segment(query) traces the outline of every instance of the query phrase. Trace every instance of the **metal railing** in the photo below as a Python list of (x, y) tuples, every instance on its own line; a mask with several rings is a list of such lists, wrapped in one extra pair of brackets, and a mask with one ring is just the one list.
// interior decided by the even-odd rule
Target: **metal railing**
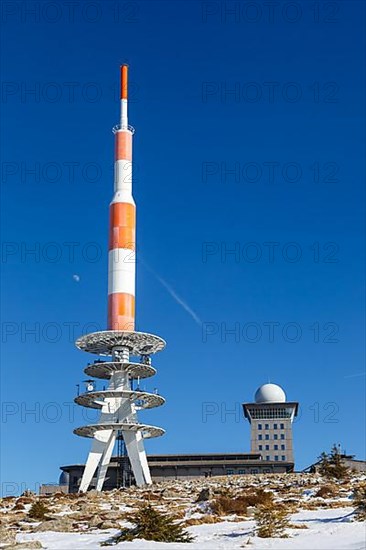
[(126, 127), (122, 127), (119, 123), (112, 128), (112, 131), (114, 134), (121, 130), (127, 130), (131, 132), (133, 134), (135, 133), (135, 129), (133, 126), (129, 125)]

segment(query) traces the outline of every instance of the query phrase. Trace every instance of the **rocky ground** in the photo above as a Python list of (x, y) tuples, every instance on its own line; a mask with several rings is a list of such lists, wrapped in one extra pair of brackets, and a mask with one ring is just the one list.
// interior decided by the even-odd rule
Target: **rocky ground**
[[(6, 497), (0, 500), (0, 547), (9, 549), (34, 548), (49, 548), (39, 541), (44, 537), (36, 535), (47, 532), (91, 534), (98, 532), (98, 537), (105, 532), (105, 539), (126, 523), (126, 516), (132, 512), (143, 502), (149, 502), (160, 510), (172, 515), (186, 527), (215, 524), (222, 522), (239, 522), (253, 519), (254, 507), (250, 505), (244, 513), (228, 514), (215, 507), (215, 503), (220, 496), (228, 496), (234, 499), (243, 495), (253, 493), (259, 489), (273, 492), (276, 501), (282, 501), (294, 517), (301, 511), (331, 510), (341, 508), (350, 508), (350, 519), (352, 520), (352, 496), (355, 489), (366, 483), (366, 475), (354, 475), (347, 481), (329, 481), (316, 474), (273, 474), (218, 477), (188, 481), (166, 481), (144, 488), (133, 487), (100, 493), (92, 491), (85, 494), (58, 494), (40, 497), (31, 493), (18, 497)], [(45, 517), (41, 520), (30, 517), (29, 512), (35, 501), (41, 501), (48, 508)], [(31, 540), (20, 542), (25, 534), (32, 534)], [(293, 527), (301, 530), (301, 524), (296, 526), (296, 520)]]

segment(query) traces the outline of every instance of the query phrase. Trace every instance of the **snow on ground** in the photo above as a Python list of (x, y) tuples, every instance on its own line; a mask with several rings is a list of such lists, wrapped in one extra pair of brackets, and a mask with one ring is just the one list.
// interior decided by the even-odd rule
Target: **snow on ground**
[[(109, 548), (139, 550), (226, 550), (243, 548), (258, 550), (363, 550), (366, 546), (366, 527), (364, 523), (354, 521), (354, 510), (356, 506), (354, 495), (365, 487), (365, 474), (353, 474), (345, 479), (331, 480), (315, 474), (296, 474), (228, 476), (190, 480), (167, 480), (144, 488), (132, 487), (99, 493), (92, 491), (86, 494), (58, 494), (47, 496), (38, 496), (28, 493), (18, 497), (7, 497), (0, 500), (0, 539), (4, 539), (0, 548), (14, 547), (15, 535), (18, 542), (39, 541), (45, 550), (92, 550), (101, 549), (101, 543), (115, 535), (137, 510), (139, 504), (148, 502), (155, 508), (179, 521), (196, 539), (191, 543), (162, 543), (140, 540), (120, 543)], [(291, 522), (295, 528), (287, 529), (289, 538), (263, 539), (253, 536), (255, 524), (253, 514), (256, 504), (250, 504), (251, 499), (263, 498), (263, 489), (271, 493), (273, 501), (281, 504), (291, 516)], [(222, 495), (230, 502), (240, 497), (250, 499), (237, 514), (228, 515), (220, 505)], [(30, 507), (37, 502), (42, 502), (47, 510), (42, 521), (37, 521), (29, 516)]]
[[(255, 521), (225, 522), (213, 524), (204, 524), (190, 527), (186, 530), (196, 537), (194, 543), (162, 543), (137, 540), (129, 543), (125, 542), (110, 547), (111, 549), (152, 550), (214, 550), (242, 548), (264, 550), (268, 549), (283, 550), (364, 550), (366, 539), (366, 523), (352, 521), (351, 515), (354, 509), (348, 507), (335, 509), (319, 510), (304, 510), (292, 515), (291, 522), (307, 525), (308, 529), (293, 529), (287, 530), (291, 538), (283, 539), (265, 539), (251, 536)], [(110, 530), (108, 531), (96, 531), (88, 534), (47, 532), (28, 534), (17, 534), (17, 542), (24, 542), (32, 540), (39, 540), (46, 550), (90, 550), (101, 549), (100, 544), (118, 531)]]

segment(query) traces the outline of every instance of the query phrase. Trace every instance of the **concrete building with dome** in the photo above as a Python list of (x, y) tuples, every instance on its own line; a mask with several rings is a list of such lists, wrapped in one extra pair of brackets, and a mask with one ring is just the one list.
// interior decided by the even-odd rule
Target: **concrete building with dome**
[[(269, 383), (259, 387), (255, 394), (254, 402), (243, 403), (244, 418), (248, 420), (251, 427), (250, 452), (227, 453), (219, 452), (215, 453), (171, 454), (148, 455), (147, 458), (152, 480), (157, 482), (169, 479), (180, 479), (184, 480), (205, 477), (269, 473), (285, 473), (294, 471), (294, 459), (292, 429), (292, 424), (298, 410), (298, 403), (293, 401), (286, 401), (285, 391), (278, 385)], [(127, 456), (114, 456), (111, 460), (102, 490), (108, 490), (123, 486), (134, 484), (134, 480)], [(62, 472), (60, 482), (66, 492), (78, 492), (84, 469), (84, 464), (75, 464), (61, 467)], [(44, 485), (40, 491), (44, 494), (55, 492), (54, 486)]]
[(254, 403), (243, 403), (244, 416), (249, 420), (251, 427), (251, 452), (256, 452), (260, 453), (263, 460), (268, 463), (273, 462), (278, 463), (278, 462), (294, 464), (293, 440), (292, 431), (292, 423), (298, 412), (298, 402), (287, 402), (284, 390), (279, 386), (270, 382), (259, 387), (255, 394)]

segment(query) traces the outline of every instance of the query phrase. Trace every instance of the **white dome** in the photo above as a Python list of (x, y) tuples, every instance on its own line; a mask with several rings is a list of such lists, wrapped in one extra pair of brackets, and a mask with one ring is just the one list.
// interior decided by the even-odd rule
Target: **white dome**
[(279, 386), (275, 384), (268, 383), (259, 387), (255, 394), (255, 403), (271, 403), (286, 402), (286, 395), (283, 389)]

